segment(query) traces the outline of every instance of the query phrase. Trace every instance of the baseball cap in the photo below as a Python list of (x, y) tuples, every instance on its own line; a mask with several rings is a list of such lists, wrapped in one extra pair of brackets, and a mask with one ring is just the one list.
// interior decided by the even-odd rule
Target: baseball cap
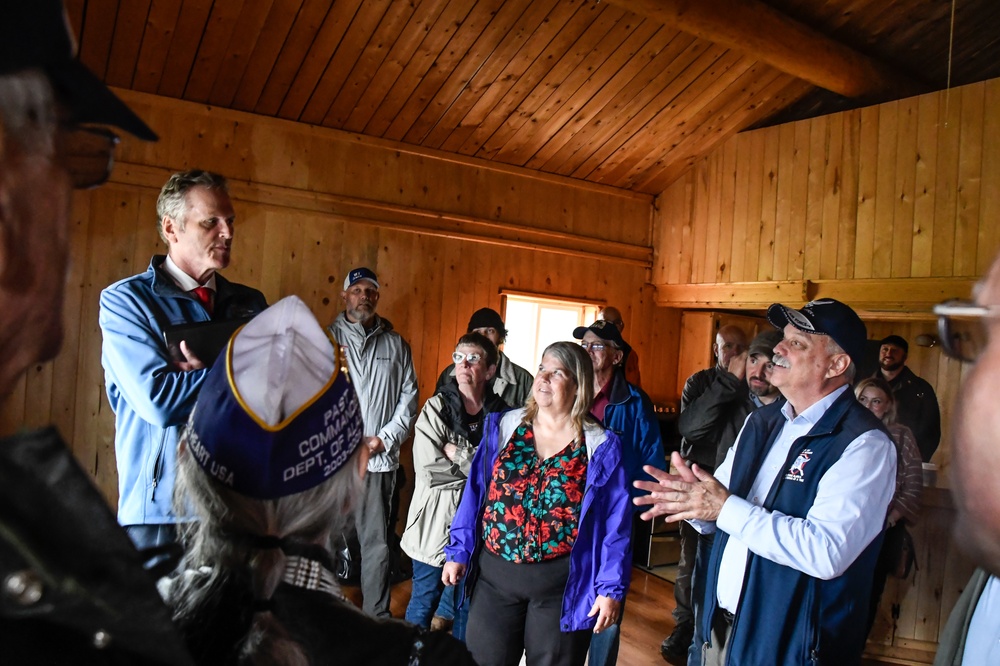
[(581, 326), (574, 329), (573, 336), (576, 339), (582, 340), (586, 333), (591, 331), (603, 340), (614, 342), (622, 350), (627, 354), (631, 351), (631, 347), (623, 339), (620, 332), (613, 322), (605, 320), (597, 320), (587, 327)]
[(908, 342), (901, 336), (893, 334), (882, 339), (879, 344), (884, 345), (888, 344), (896, 346), (902, 349), (908, 355)]
[(758, 354), (765, 356), (770, 360), (773, 356), (773, 349), (783, 338), (782, 331), (775, 329), (770, 329), (759, 333), (751, 342), (748, 348), (748, 355), (751, 356)]
[(777, 303), (771, 305), (767, 311), (767, 318), (775, 327), (782, 328), (789, 324), (808, 334), (828, 335), (847, 353), (855, 364), (859, 364), (863, 358), (867, 336), (867, 330), (865, 325), (853, 309), (841, 302), (834, 299), (819, 299), (809, 302), (800, 311)]
[(201, 468), (213, 479), (239, 493), (255, 499), (274, 499), (302, 492), (322, 483), (344, 466), (362, 441), (363, 427), (359, 401), (344, 366), (339, 345), (318, 323), (309, 308), (297, 297), (289, 296), (272, 305), (236, 332), (224, 352), (225, 362), (217, 362), (209, 371), (183, 434), (186, 445)]
[(0, 23), (0, 75), (35, 68), (45, 71), (59, 99), (71, 113), (74, 122), (103, 124), (115, 126), (145, 140), (155, 141), (158, 137), (151, 129), (76, 58), (77, 47), (61, 0), (32, 0), (4, 3), (3, 19)]
[(376, 289), (380, 289), (380, 287), (375, 272), (366, 267), (359, 267), (351, 270), (345, 278), (343, 288), (345, 291), (352, 285), (361, 280), (367, 280), (371, 282), (375, 285)]

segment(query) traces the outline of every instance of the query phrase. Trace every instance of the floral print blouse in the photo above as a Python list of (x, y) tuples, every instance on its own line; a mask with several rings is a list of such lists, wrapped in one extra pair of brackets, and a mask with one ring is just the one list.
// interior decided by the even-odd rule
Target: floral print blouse
[(568, 555), (576, 539), (586, 479), (588, 458), (585, 440), (573, 441), (556, 454), (546, 459), (540, 459), (535, 446), (533, 430), (530, 424), (520, 424), (498, 455), (489, 489), (483, 519), (485, 547), (489, 552), (513, 563), (534, 563)]

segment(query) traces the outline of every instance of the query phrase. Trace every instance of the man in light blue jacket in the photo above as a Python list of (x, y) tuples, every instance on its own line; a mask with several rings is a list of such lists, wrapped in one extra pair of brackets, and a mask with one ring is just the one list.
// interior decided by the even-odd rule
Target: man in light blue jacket
[(355, 515), (361, 554), (361, 584), (364, 612), (377, 617), (390, 617), (390, 555), (389, 551), (390, 511), (401, 445), (410, 437), (417, 414), (417, 383), (409, 344), (394, 330), (391, 322), (375, 314), (380, 287), (376, 274), (370, 268), (361, 267), (351, 270), (345, 278), (342, 295), (346, 307), (328, 328), (346, 353), (350, 373), (358, 394), (364, 422), (364, 444), (371, 450), (365, 482), (365, 492)]
[(178, 355), (172, 355), (164, 339), (164, 328), (176, 325), (244, 318), (266, 309), (266, 301), (260, 291), (228, 281), (216, 272), (229, 265), (235, 215), (224, 177), (197, 169), (172, 175), (162, 189), (157, 202), (158, 230), (168, 249), (167, 255), (154, 255), (147, 271), (112, 284), (101, 293), (99, 319), (103, 337), (102, 356), (108, 398), (116, 420), (115, 449), (119, 483), (118, 519), (140, 550), (175, 542), (175, 525), (179, 519), (171, 509), (179, 428), (187, 421), (212, 359), (198, 359), (183, 341)]

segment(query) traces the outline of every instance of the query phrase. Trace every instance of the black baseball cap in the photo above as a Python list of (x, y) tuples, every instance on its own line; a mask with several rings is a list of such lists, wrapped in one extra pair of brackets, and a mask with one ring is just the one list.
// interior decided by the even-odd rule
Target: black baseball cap
[(880, 345), (892, 345), (901, 348), (904, 352), (904, 354), (908, 354), (908, 342), (901, 336), (893, 334), (884, 338), (880, 341)]
[(587, 332), (591, 331), (603, 340), (614, 342), (627, 355), (632, 349), (623, 339), (620, 332), (613, 322), (602, 320), (597, 320), (587, 327), (581, 326), (573, 330), (573, 338), (582, 340)]
[(809, 334), (826, 335), (832, 338), (850, 357), (855, 364), (860, 364), (863, 358), (867, 337), (867, 328), (855, 311), (845, 304), (834, 299), (819, 299), (808, 303), (802, 308), (798, 310), (776, 303), (771, 305), (767, 311), (767, 318), (775, 327), (782, 328), (790, 324), (799, 330)]
[(71, 113), (74, 122), (115, 126), (143, 140), (155, 141), (159, 138), (134, 112), (76, 58), (77, 47), (61, 0), (25, 0), (3, 3), (3, 17), (0, 21), (0, 75), (38, 68), (46, 74), (59, 100)]

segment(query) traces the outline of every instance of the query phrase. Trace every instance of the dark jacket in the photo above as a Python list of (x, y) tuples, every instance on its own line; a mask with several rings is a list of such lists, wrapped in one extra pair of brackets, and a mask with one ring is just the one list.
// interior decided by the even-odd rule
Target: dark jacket
[(0, 594), (0, 653), (4, 664), (60, 665), (150, 664), (188, 664), (192, 663), (140, 556), (91, 481), (62, 442), (56, 430), (51, 428), (0, 440), (0, 579), (9, 581), (13, 575), (37, 583), (38, 597), (28, 594)]
[[(299, 644), (311, 665), (344, 664), (373, 666), (476, 666), (463, 643), (444, 632), (428, 632), (399, 620), (382, 620), (369, 617), (345, 600), (323, 591), (312, 590), (281, 583), (267, 604), (293, 640)], [(256, 604), (250, 591), (252, 587), (248, 580), (233, 576), (216, 589), (210, 600), (189, 617), (179, 618), (178, 624), (185, 637), (191, 653), (199, 666), (236, 666), (241, 663), (238, 652), (252, 624)], [(198, 575), (203, 572), (185, 572), (185, 575)]]
[[(609, 402), (605, 410), (604, 419), (604, 426), (618, 435), (622, 445), (623, 462), (632, 498), (645, 493), (634, 488), (632, 482), (636, 480), (653, 480), (641, 470), (644, 465), (649, 465), (665, 471), (667, 466), (658, 423), (654, 413), (652, 404), (645, 392), (627, 382), (623, 371), (615, 371), (612, 378), (609, 394)], [(636, 511), (646, 507), (635, 507)]]
[(681, 409), (678, 421), (678, 430), (684, 439), (681, 444), (681, 454), (687, 460), (696, 463), (707, 471), (712, 471), (724, 460), (727, 452), (736, 440), (748, 414), (754, 410), (755, 406), (750, 397), (748, 384), (727, 371), (715, 367), (695, 373), (686, 381), (682, 394)]
[[(941, 423), (939, 406), (934, 390), (927, 381), (915, 375), (908, 367), (904, 366), (901, 371), (890, 384), (896, 401), (897, 421), (907, 426), (912, 430), (923, 461), (928, 462), (939, 445), (941, 434)], [(876, 371), (875, 376), (882, 376), (880, 371)]]
[[(873, 570), (882, 541), (880, 533), (842, 575), (825, 581), (749, 552), (741, 600), (732, 627), (731, 641), (727, 653), (727, 665), (799, 666), (812, 663), (836, 666), (859, 664), (866, 637), (866, 617)], [(865, 432), (885, 429), (883, 423), (856, 401), (851, 391), (842, 393), (807, 434), (795, 441), (781, 470), (786, 471), (806, 448), (810, 449), (809, 474), (796, 483), (779, 476), (762, 505), (765, 510), (804, 519), (813, 505), (823, 475), (838, 461), (848, 445)], [(765, 457), (785, 423), (780, 404), (773, 404), (755, 411), (747, 423), (733, 462), (729, 488), (734, 495), (746, 498)], [(703, 644), (711, 634), (711, 621), (717, 606), (717, 585), (722, 556), (730, 535), (720, 529), (716, 534), (709, 567), (703, 613), (698, 622), (696, 640)]]

